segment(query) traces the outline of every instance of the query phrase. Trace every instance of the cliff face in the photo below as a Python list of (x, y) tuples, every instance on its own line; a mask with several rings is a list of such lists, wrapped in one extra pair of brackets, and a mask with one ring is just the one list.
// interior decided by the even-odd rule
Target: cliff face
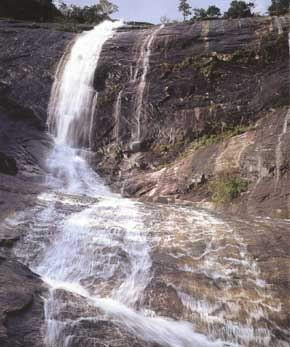
[[(92, 163), (96, 166), (97, 170), (126, 195), (151, 199), (184, 197), (196, 201), (210, 201), (209, 182), (226, 173), (243, 178), (248, 182), (248, 190), (231, 205), (231, 209), (258, 214), (288, 216), (289, 210), (288, 138), (289, 68), (288, 37), (289, 18), (259, 18), (197, 22), (191, 25), (177, 24), (162, 28), (154, 27), (134, 29), (124, 28), (105, 44), (100, 62), (95, 74), (95, 86), (99, 93), (91, 137), (93, 148), (97, 153)], [(0, 170), (5, 174), (1, 182), (11, 181), (11, 175), (15, 176), (13, 182), (33, 177), (34, 182), (39, 180), (45, 170), (43, 160), (50, 141), (44, 133), (48, 99), (57, 63), (74, 35), (46, 29), (40, 26), (2, 21), (0, 25), (1, 60), (0, 75), (0, 102), (1, 132), (0, 143), (1, 161)]]
[(21, 204), (22, 199), (17, 198), (18, 194), (26, 194), (29, 190), (39, 189), (37, 185), (41, 180), (45, 171), (44, 160), (50, 141), (45, 132), (46, 126), (46, 111), (55, 70), (59, 60), (71, 38), (71, 34), (53, 31), (23, 23), (1, 21), (0, 26), (0, 44), (1, 48), (0, 57), (0, 154), (1, 159), (0, 172), (6, 175), (1, 175), (0, 183), (1, 187), (0, 198), (2, 204), (1, 213), (5, 210), (6, 206), (12, 206), (17, 208), (17, 203)]
[(289, 17), (278, 18), (254, 18), (238, 20), (224, 20), (197, 22), (191, 25), (177, 24), (159, 29), (155, 27), (147, 29), (121, 31), (106, 44), (95, 78), (99, 96), (96, 110), (93, 137), (95, 150), (99, 150), (102, 160), (98, 167), (104, 175), (109, 176), (125, 194), (151, 200), (163, 196), (175, 197), (181, 195), (197, 201), (210, 201), (209, 182), (220, 175), (234, 175), (248, 181), (248, 191), (231, 207), (235, 210), (283, 216), (289, 216), (289, 178), (287, 153), (289, 149), (289, 142), (286, 135), (288, 131), (289, 77), (289, 62), (288, 39)]
[[(24, 23), (0, 21), (0, 177), (0, 218), (14, 215), (15, 211), (22, 210), (34, 204), (35, 195), (43, 190), (41, 185), (45, 171), (44, 159), (51, 142), (45, 132), (46, 126), (46, 110), (56, 67), (58, 62), (71, 38), (70, 34), (56, 32)], [(41, 279), (33, 273), (26, 267), (15, 260), (11, 253), (11, 248), (23, 235), (23, 231), (15, 227), (8, 232), (1, 228), (0, 237), (0, 345), (4, 347), (13, 346), (41, 346), (44, 311), (43, 304), (43, 296), (45, 292)]]

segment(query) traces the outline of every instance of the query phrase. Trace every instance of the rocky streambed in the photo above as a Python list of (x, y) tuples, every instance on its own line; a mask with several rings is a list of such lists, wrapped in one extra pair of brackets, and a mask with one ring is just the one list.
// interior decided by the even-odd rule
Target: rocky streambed
[[(2, 250), (7, 249), (1, 260), (1, 301), (3, 309), (2, 341), (8, 346), (40, 346), (48, 324), (51, 339), (55, 338), (54, 333), (58, 334), (59, 345), (64, 346), (69, 340), (69, 346), (108, 344), (112, 346), (125, 346), (133, 344), (137, 346), (163, 346), (171, 343), (182, 346), (199, 346), (198, 333), (223, 342), (222, 346), (232, 345), (249, 346), (287, 346), (289, 342), (289, 221), (253, 218), (247, 220), (227, 218), (192, 206), (147, 204), (133, 203), (111, 198), (95, 200), (82, 197), (48, 192), (38, 196), (36, 205), (4, 220), (1, 224), (1, 238)], [(132, 296), (125, 299), (124, 304), (131, 303), (138, 313), (124, 312), (117, 305), (106, 300), (118, 291), (134, 262), (143, 261), (141, 277), (149, 270), (145, 288), (139, 278), (142, 294), (135, 303)], [(50, 263), (52, 273), (58, 273), (60, 268), (79, 269), (82, 285), (86, 292), (75, 284), (49, 283), (54, 287), (53, 302), (49, 295), (50, 286), (17, 262), (14, 257), (37, 272), (41, 272)], [(193, 336), (187, 336), (189, 327), (167, 325), (155, 315), (178, 322), (183, 321), (190, 322), (195, 332)], [(74, 233), (85, 225), (90, 224), (89, 236), (82, 235), (77, 237)], [(60, 233), (64, 219), (70, 223), (70, 233), (64, 236)], [(45, 297), (45, 309), (53, 312), (49, 322), (44, 322), (43, 301)], [(129, 224), (142, 233), (141, 239), (128, 230)], [(88, 206), (93, 207), (82, 219), (83, 212)], [(148, 253), (148, 259), (144, 260), (144, 246)], [(102, 299), (94, 301), (86, 293)], [(61, 262), (57, 263), (57, 255), (61, 257)], [(47, 258), (47, 265), (43, 265), (43, 259)], [(75, 242), (79, 246), (75, 254)], [(137, 258), (132, 257), (132, 250)]]

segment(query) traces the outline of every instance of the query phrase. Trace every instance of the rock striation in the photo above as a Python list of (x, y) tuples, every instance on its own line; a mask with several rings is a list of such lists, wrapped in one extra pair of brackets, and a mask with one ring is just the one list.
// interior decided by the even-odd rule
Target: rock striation
[[(224, 173), (241, 177), (249, 183), (248, 190), (232, 209), (245, 212), (285, 217), (289, 216), (289, 178), (287, 153), (288, 149), (289, 61), (288, 35), (289, 17), (266, 17), (235, 20), (216, 20), (166, 26), (154, 34), (156, 28), (121, 31), (104, 46), (103, 55), (95, 76), (96, 86), (99, 92), (93, 133), (94, 149), (100, 153), (102, 159), (97, 168), (127, 195), (149, 199), (167, 196), (182, 196), (197, 201), (210, 201), (208, 182)], [(138, 96), (142, 87), (141, 113), (138, 110)], [(146, 54), (150, 49), (149, 60)], [(148, 43), (154, 35), (149, 47)]]
[(20, 346), (24, 347), (37, 346), (43, 346), (43, 339), (42, 332), (44, 320), (43, 302), (42, 295), (46, 290), (39, 277), (31, 272), (28, 268), (16, 261), (8, 258), (4, 256), (0, 256), (0, 334), (0, 344), (4, 347)]

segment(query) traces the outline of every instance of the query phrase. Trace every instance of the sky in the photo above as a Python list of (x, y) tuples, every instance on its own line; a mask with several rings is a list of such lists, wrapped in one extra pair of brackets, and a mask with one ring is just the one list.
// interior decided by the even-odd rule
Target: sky
[[(165, 16), (171, 19), (179, 19), (181, 18), (178, 12), (178, 6), (179, 0), (110, 0), (114, 3), (119, 6), (119, 13), (113, 16), (114, 17), (126, 20), (145, 21), (155, 23), (159, 23), (162, 16)], [(231, 1), (232, 0), (187, 0), (193, 8), (206, 7), (210, 5), (215, 5), (222, 9), (223, 11), (227, 9)], [(269, 5), (270, 0), (255, 0), (256, 6), (256, 10), (262, 13), (264, 13)], [(68, 4), (85, 5), (96, 4), (99, 0), (63, 0)]]

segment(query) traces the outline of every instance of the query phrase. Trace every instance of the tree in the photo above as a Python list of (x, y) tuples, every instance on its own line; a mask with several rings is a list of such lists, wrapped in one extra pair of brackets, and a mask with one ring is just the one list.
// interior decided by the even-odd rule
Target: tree
[(230, 7), (226, 13), (225, 11), (225, 17), (228, 18), (242, 18), (249, 17), (253, 16), (252, 12), (252, 8), (256, 7), (254, 6), (256, 5), (252, 2), (246, 3), (245, 1), (241, 1), (235, 0), (231, 2)]
[(207, 18), (207, 11), (203, 8), (195, 8), (193, 11), (194, 15), (193, 18), (196, 19), (203, 19)]
[(114, 13), (118, 12), (119, 10), (118, 6), (114, 4), (107, 0), (100, 0), (98, 5), (97, 6), (102, 14), (108, 16), (112, 15)]
[(170, 24), (172, 22), (171, 19), (166, 16), (162, 16), (160, 19), (160, 23), (163, 24)]
[(58, 7), (62, 14), (65, 21), (72, 23), (78, 23), (82, 24), (86, 23), (91, 24), (97, 24), (106, 19), (108, 19), (111, 14), (118, 11), (118, 7), (112, 3), (107, 0), (102, 0), (96, 5), (80, 7), (75, 5), (71, 5), (69, 6), (60, 0), (58, 2)]
[(207, 10), (203, 8), (197, 8), (193, 10), (194, 14), (193, 19), (197, 19), (201, 20), (209, 18), (213, 18), (220, 17), (221, 15), (221, 10), (217, 7), (213, 5), (211, 6), (209, 6)]
[(217, 6), (213, 5), (212, 5), (210, 6), (209, 6), (206, 12), (207, 12), (207, 16), (210, 17), (220, 17), (221, 15), (221, 11)]
[(289, 12), (290, 4), (290, 0), (272, 0), (271, 3), (271, 4), (268, 9), (268, 11), (271, 16), (273, 15), (277, 16), (286, 14)]
[(178, 9), (181, 14), (182, 14), (184, 21), (186, 21), (187, 17), (191, 15), (191, 7), (188, 2), (187, 0), (180, 0)]

